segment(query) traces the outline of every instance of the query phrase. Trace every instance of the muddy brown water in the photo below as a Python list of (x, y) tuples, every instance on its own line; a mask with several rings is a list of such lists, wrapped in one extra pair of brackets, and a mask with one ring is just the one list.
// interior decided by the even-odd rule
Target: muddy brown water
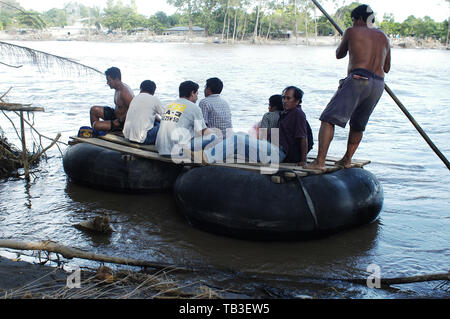
[[(49, 158), (34, 169), (34, 175), (29, 183), (19, 178), (0, 182), (0, 238), (35, 241), (45, 239), (98, 253), (179, 264), (211, 267), (215, 271), (196, 274), (187, 280), (208, 282), (219, 287), (229, 287), (256, 296), (294, 297), (298, 294), (324, 298), (343, 298), (449, 297), (449, 286), (438, 282), (396, 285), (390, 290), (369, 288), (364, 285), (322, 279), (368, 278), (367, 267), (372, 264), (379, 265), (382, 277), (399, 277), (449, 271), (450, 173), (385, 92), (373, 114), (355, 157), (373, 161), (366, 168), (377, 176), (384, 189), (384, 206), (377, 222), (318, 240), (295, 242), (261, 242), (237, 240), (205, 232), (192, 227), (177, 211), (171, 192), (141, 195), (114, 193), (80, 186), (68, 181), (63, 171), (61, 154), (55, 146), (48, 152)], [(236, 129), (245, 132), (266, 113), (269, 95), (280, 93), (287, 85), (298, 85), (305, 93), (303, 106), (313, 130), (316, 144), (312, 152), (316, 153), (320, 113), (333, 94), (346, 69), (346, 60), (335, 60), (333, 47), (216, 45), (209, 44), (48, 42), (17, 42), (23, 45), (71, 58), (102, 70), (114, 65), (122, 69), (122, 79), (137, 92), (141, 80), (152, 79), (157, 83), (157, 94), (164, 103), (177, 96), (178, 83), (188, 79), (198, 82), (202, 88), (207, 77), (219, 76), (226, 85), (222, 94), (232, 107), (233, 123)], [(53, 68), (41, 73), (26, 63), (21, 69), (0, 68), (1, 92), (13, 87), (8, 96), (10, 102), (31, 104), (45, 107), (47, 112), (28, 117), (42, 134), (53, 137), (61, 131), (64, 143), (83, 125), (89, 125), (89, 109), (91, 105), (112, 105), (113, 95), (102, 75), (80, 75)], [(450, 51), (394, 49), (392, 53), (392, 71), (386, 78), (388, 84), (444, 154), (450, 155), (450, 123), (447, 118), (450, 101)], [(109, 214), (114, 232), (109, 236), (97, 236), (82, 232), (71, 226), (99, 214)], [(338, 128), (328, 154), (341, 156), (346, 146), (347, 129)], [(18, 145), (11, 123), (1, 114), (0, 124), (9, 139)], [(28, 145), (33, 145), (31, 135), (27, 130)], [(90, 264), (81, 259), (71, 263)], [(252, 277), (247, 273), (267, 273)]]

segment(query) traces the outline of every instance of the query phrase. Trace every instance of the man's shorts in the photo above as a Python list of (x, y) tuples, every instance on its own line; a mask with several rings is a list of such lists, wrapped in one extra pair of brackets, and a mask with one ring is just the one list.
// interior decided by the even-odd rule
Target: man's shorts
[(351, 129), (357, 131), (364, 131), (370, 116), (378, 102), (384, 90), (384, 79), (381, 77), (365, 69), (353, 69), (346, 78), (340, 81), (340, 85), (337, 91), (323, 112), (320, 118), (321, 121), (330, 123), (344, 128), (349, 120)]
[(116, 109), (106, 106), (105, 105), (103, 109), (104, 115), (103, 121), (104, 120), (114, 120), (116, 119), (115, 110)]

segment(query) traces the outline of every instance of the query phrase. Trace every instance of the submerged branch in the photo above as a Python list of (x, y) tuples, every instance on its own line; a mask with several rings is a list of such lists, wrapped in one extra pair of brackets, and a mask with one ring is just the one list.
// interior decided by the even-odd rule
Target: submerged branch
[(5, 63), (0, 61), (0, 64), (10, 67), (14, 68), (18, 68), (22, 67), (22, 65), (16, 66)]
[(174, 265), (133, 259), (118, 257), (113, 257), (105, 255), (92, 253), (69, 247), (50, 241), (28, 242), (9, 240), (0, 240), (0, 247), (21, 250), (40, 250), (57, 253), (69, 259), (75, 258), (79, 258), (97, 261), (104, 262), (134, 266), (148, 267), (165, 270), (187, 270)]
[(55, 139), (53, 140), (52, 141), (50, 145), (45, 148), (40, 152), (32, 156), (32, 158), (28, 161), (31, 163), (32, 163), (38, 159), (49, 149), (58, 142), (59, 138), (61, 137), (61, 133), (58, 133)]
[[(94, 68), (75, 61), (71, 59), (55, 55), (45, 52), (1, 41), (0, 42), (0, 50), (2, 56), (9, 56), (17, 59), (18, 58), (23, 57), (28, 59), (40, 69), (44, 68), (48, 68), (54, 64), (56, 64), (61, 68), (65, 70), (74, 70), (80, 73), (84, 70), (87, 73), (91, 72), (98, 73), (104, 75), (104, 73)], [(0, 62), (0, 63), (4, 64), (6, 63)]]

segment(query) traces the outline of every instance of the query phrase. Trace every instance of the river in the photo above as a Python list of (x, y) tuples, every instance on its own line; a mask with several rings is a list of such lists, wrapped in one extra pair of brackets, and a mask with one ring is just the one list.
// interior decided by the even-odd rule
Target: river
[[(210, 266), (218, 270), (213, 274), (191, 278), (243, 291), (255, 296), (262, 286), (275, 297), (292, 297), (304, 294), (319, 298), (388, 298), (449, 297), (450, 286), (435, 282), (395, 285), (393, 289), (375, 289), (342, 281), (319, 280), (322, 278), (367, 278), (367, 266), (374, 264), (379, 266), (381, 278), (448, 272), (450, 261), (450, 175), (447, 169), (388, 95), (384, 93), (371, 118), (355, 158), (373, 161), (366, 168), (377, 176), (384, 189), (384, 204), (379, 219), (371, 224), (318, 240), (294, 242), (256, 242), (239, 240), (215, 235), (193, 228), (177, 211), (171, 193), (142, 195), (118, 194), (77, 186), (67, 180), (63, 170), (61, 153), (55, 146), (48, 152), (49, 158), (36, 167), (30, 183), (16, 177), (0, 183), (0, 238), (33, 241), (48, 239), (66, 245), (98, 253), (179, 264)], [(317, 153), (317, 133), (320, 125), (319, 116), (346, 72), (347, 59), (335, 60), (334, 47), (220, 45), (210, 44), (54, 42), (13, 42), (18, 44), (70, 58), (103, 71), (113, 65), (122, 69), (122, 79), (138, 94), (139, 83), (148, 78), (157, 83), (156, 95), (165, 103), (177, 97), (179, 82), (190, 79), (200, 84), (201, 94), (206, 78), (218, 76), (225, 84), (222, 96), (231, 104), (234, 128), (245, 132), (266, 113), (268, 98), (273, 94), (279, 94), (287, 85), (297, 85), (304, 91), (303, 108), (313, 129), (316, 144), (311, 154)], [(20, 69), (0, 66), (0, 94), (13, 87), (7, 98), (10, 103), (28, 103), (45, 108), (45, 113), (37, 113), (30, 118), (41, 133), (53, 138), (60, 131), (64, 142), (77, 133), (79, 126), (89, 125), (89, 110), (91, 105), (113, 105), (113, 94), (102, 75), (87, 75), (63, 71), (55, 66), (43, 72), (26, 63)], [(450, 123), (448, 119), (450, 102), (450, 50), (392, 49), (392, 70), (386, 77), (386, 82), (444, 154), (450, 157)], [(99, 214), (109, 214), (114, 232), (109, 236), (93, 236), (82, 232), (71, 226)], [(341, 156), (346, 148), (347, 129), (337, 128), (328, 155)], [(9, 140), (18, 145), (16, 134), (7, 118), (0, 113), (0, 124)], [(260, 281), (238, 276), (236, 272), (271, 272)], [(282, 280), (284, 275), (294, 276), (296, 284)], [(2, 61), (16, 64), (21, 61), (7, 59), (2, 51)], [(9, 114), (18, 127), (17, 115)], [(32, 145), (31, 135), (27, 130), (28, 145)], [(86, 261), (74, 261), (84, 265)]]

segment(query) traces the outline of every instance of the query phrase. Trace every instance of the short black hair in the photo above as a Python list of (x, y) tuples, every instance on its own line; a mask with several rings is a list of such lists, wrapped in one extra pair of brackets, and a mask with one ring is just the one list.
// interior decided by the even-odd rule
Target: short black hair
[(105, 71), (105, 75), (108, 76), (109, 76), (113, 79), (117, 79), (121, 80), (121, 72), (119, 68), (115, 67), (111, 67)]
[(150, 80), (146, 80), (141, 83), (140, 88), (141, 91), (146, 92), (152, 95), (153, 95), (156, 89), (156, 83)]
[[(355, 21), (359, 20), (360, 18), (364, 19), (362, 20), (367, 23), (367, 22), (374, 23), (375, 19), (374, 17), (374, 13), (370, 6), (364, 4), (355, 8), (351, 13), (351, 18)], [(369, 20), (371, 21), (367, 21), (370, 16), (372, 16), (373, 17)]]
[(294, 94), (294, 98), (299, 101), (300, 105), (302, 102), (302, 98), (304, 94), (304, 92), (299, 88), (295, 86), (287, 86), (283, 91), (283, 96), (287, 91), (292, 90), (293, 90)]
[(214, 77), (206, 80), (206, 88), (209, 88), (213, 94), (220, 94), (222, 91), (223, 87), (223, 83), (219, 78), (215, 77)]
[(280, 111), (284, 110), (284, 108), (282, 100), (282, 96), (278, 94), (276, 95), (272, 95), (269, 99), (269, 106), (274, 107), (276, 107), (276, 110), (280, 110)]
[(179, 97), (182, 97), (189, 98), (192, 92), (197, 92), (199, 88), (199, 86), (197, 83), (188, 80), (181, 83), (179, 87)]

